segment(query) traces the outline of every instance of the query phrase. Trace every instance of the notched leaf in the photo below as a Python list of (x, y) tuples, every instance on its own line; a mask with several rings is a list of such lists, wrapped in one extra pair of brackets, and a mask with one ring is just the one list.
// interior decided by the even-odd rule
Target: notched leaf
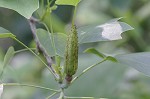
[(102, 30), (101, 34), (102, 38), (106, 39), (107, 40), (115, 40), (122, 39), (121, 34), (122, 33), (124, 32), (132, 29), (129, 25), (123, 22), (119, 22), (115, 21), (117, 22), (106, 23), (102, 25), (97, 26), (95, 29), (97, 28), (101, 28)]
[(121, 18), (117, 18), (112, 20), (111, 20), (104, 24), (100, 25), (94, 25), (82, 27), (78, 29), (78, 33), (79, 41), (80, 44), (85, 43), (97, 42), (102, 41), (108, 41), (122, 39), (121, 34), (122, 33), (129, 30), (130, 30), (134, 29), (129, 25), (123, 22), (121, 22), (117, 21)]

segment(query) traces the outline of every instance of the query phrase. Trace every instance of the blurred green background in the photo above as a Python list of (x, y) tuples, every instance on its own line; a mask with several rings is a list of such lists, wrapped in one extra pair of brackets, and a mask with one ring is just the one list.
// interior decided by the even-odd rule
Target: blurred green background
[[(76, 19), (76, 23), (78, 27), (91, 24), (104, 23), (111, 19), (115, 18), (124, 17), (121, 21), (123, 21), (134, 27), (134, 30), (124, 33), (123, 34), (123, 39), (118, 41), (105, 42), (86, 44), (80, 45), (79, 68), (77, 75), (84, 69), (94, 63), (99, 61), (99, 58), (93, 55), (83, 53), (84, 50), (89, 47), (95, 47), (100, 51), (104, 53), (111, 54), (118, 54), (135, 52), (139, 52), (150, 51), (150, 0), (82, 0), (78, 7)], [(150, 99), (150, 78), (127, 66), (122, 66), (124, 65), (109, 62), (105, 62), (91, 70), (85, 75), (80, 78), (70, 87), (66, 91), (67, 96), (85, 96), (102, 97), (112, 99)], [(58, 89), (58, 85), (54, 80), (52, 76), (39, 60), (29, 52), (24, 52), (15, 55), (9, 66), (5, 69), (2, 79), (3, 82), (14, 83), (22, 83), (38, 85)], [(31, 46), (32, 36), (30, 28), (27, 19), (26, 19), (17, 13), (13, 11), (8, 9), (0, 8), (0, 26), (8, 30), (17, 36), (17, 38), (26, 44), (26, 45)], [(11, 87), (9, 86), (4, 88), (4, 92), (1, 99), (44, 99), (52, 93), (50, 91), (26, 87)], [(55, 32), (63, 32), (65, 27), (66, 29), (69, 25), (71, 20), (73, 7), (69, 6), (58, 6), (58, 10), (54, 11), (53, 21)], [(0, 67), (2, 63), (4, 55), (9, 46), (15, 46), (15, 51), (23, 48), (22, 46), (10, 39), (0, 39)]]

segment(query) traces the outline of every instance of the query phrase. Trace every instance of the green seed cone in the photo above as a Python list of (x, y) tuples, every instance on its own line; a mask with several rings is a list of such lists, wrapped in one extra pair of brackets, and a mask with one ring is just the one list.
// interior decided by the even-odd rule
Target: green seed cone
[(66, 66), (64, 68), (66, 76), (69, 76), (70, 77), (76, 73), (78, 66), (78, 38), (77, 34), (76, 27), (77, 26), (73, 25), (71, 31), (72, 32), (68, 35), (67, 40), (67, 42), (65, 56), (65, 62), (64, 66)]

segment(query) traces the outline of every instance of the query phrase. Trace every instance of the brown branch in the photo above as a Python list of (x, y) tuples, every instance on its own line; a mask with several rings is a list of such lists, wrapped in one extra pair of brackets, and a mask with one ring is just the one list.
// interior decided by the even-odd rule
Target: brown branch
[(59, 79), (59, 77), (56, 73), (52, 66), (52, 61), (51, 57), (47, 54), (46, 50), (44, 49), (40, 43), (38, 38), (36, 34), (36, 22), (40, 22), (38, 20), (32, 17), (29, 19), (29, 23), (33, 36), (34, 40), (36, 44), (37, 49), (41, 51), (46, 59), (49, 67), (52, 73), (55, 77), (57, 79)]

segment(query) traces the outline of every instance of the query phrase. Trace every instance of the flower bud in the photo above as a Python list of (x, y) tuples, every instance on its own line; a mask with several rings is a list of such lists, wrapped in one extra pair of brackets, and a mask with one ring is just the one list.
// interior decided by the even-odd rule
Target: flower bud
[(76, 72), (78, 67), (78, 38), (77, 34), (76, 27), (74, 24), (71, 29), (71, 33), (69, 35), (68, 34), (66, 47), (65, 58), (64, 71), (66, 75), (66, 77), (72, 77), (72, 74), (73, 76)]

